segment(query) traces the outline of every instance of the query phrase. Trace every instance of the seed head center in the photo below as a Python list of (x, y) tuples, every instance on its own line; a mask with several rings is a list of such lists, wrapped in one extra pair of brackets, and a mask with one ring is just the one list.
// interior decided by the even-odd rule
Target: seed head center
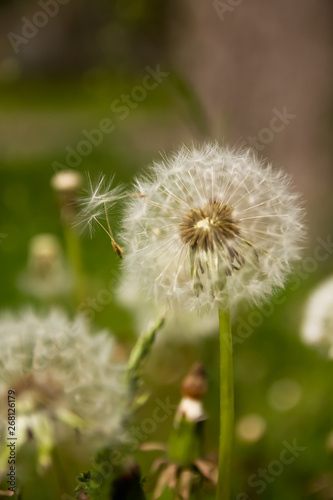
[(14, 382), (13, 385), (16, 394), (25, 397), (30, 394), (37, 406), (50, 406), (56, 402), (60, 397), (63, 391), (63, 389), (60, 383), (47, 374), (43, 374), (43, 376), (38, 378), (33, 375), (29, 375), (24, 379), (19, 379)]
[(209, 231), (211, 227), (212, 224), (213, 226), (213, 221), (207, 218), (200, 220), (196, 225), (197, 228), (202, 228), (200, 229), (205, 230)]
[(233, 217), (233, 208), (216, 201), (210, 201), (203, 208), (191, 209), (182, 220), (179, 226), (181, 238), (185, 244), (189, 244), (192, 249), (196, 250), (213, 251), (224, 246), (228, 247), (228, 242), (233, 239), (238, 238), (240, 231), (238, 224), (238, 220)]

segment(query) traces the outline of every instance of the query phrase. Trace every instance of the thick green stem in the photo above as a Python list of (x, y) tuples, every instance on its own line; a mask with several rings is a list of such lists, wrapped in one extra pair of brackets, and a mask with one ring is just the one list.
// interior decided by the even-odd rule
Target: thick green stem
[(219, 310), (219, 316), (220, 338), (220, 425), (219, 448), (219, 470), (217, 492), (217, 500), (230, 500), (230, 485), (232, 449), (233, 441), (234, 415), (234, 400), (233, 377), (232, 340), (230, 316), (230, 312)]

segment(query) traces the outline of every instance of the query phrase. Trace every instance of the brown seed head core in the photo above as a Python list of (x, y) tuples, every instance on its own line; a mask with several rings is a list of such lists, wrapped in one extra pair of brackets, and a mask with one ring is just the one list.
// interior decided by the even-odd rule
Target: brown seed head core
[(207, 252), (212, 251), (217, 248), (229, 247), (228, 242), (240, 235), (240, 229), (237, 224), (239, 221), (232, 216), (233, 208), (227, 205), (217, 201), (210, 201), (203, 208), (193, 209), (185, 216), (179, 226), (182, 239), (187, 244), (193, 249), (203, 250)]
[(37, 378), (31, 374), (23, 378), (19, 379), (12, 383), (12, 386), (15, 391), (16, 396), (20, 397), (23, 393), (29, 392), (33, 393), (36, 407), (44, 406), (49, 407), (57, 401), (61, 396), (63, 392), (63, 389), (60, 383), (53, 378), (46, 374)]

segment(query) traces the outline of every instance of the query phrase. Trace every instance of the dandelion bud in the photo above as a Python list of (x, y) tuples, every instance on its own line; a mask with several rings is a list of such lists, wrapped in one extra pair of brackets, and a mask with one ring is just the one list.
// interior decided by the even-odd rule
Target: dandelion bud
[(181, 389), (182, 396), (198, 400), (201, 400), (207, 391), (206, 372), (202, 364), (200, 363), (195, 363), (188, 374), (183, 381)]
[(206, 372), (202, 364), (200, 363), (195, 363), (188, 374), (183, 381), (181, 389), (182, 399), (177, 410), (175, 421), (177, 423), (183, 418), (189, 422), (199, 422), (206, 419), (206, 415), (201, 401), (207, 391)]

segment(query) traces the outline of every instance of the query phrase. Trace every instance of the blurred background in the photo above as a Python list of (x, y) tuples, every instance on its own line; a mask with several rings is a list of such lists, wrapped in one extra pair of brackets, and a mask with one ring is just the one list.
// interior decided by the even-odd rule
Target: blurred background
[[(175, 150), (180, 145), (213, 138), (225, 144), (250, 146), (293, 176), (295, 187), (303, 195), (308, 231), (304, 261), (296, 266), (297, 283), (292, 279), (277, 306), (253, 327), (253, 333), (235, 344), (236, 440), (233, 474), (233, 497), (239, 499), (333, 499), (333, 394), (333, 364), (301, 343), (299, 333), (306, 299), (313, 287), (333, 271), (331, 243), (333, 199), (332, 195), (333, 59), (333, 5), (331, 0), (228, 0), (224, 1), (176, 0), (100, 0), (93, 2), (85, 0), (0, 0), (0, 216), (1, 308), (18, 310), (28, 304), (44, 310), (51, 304), (61, 305), (73, 314), (78, 308), (68, 297), (66, 285), (56, 298), (30, 281), (34, 237), (44, 232), (56, 237), (56, 252), (66, 261), (66, 246), (56, 199), (49, 183), (54, 172), (70, 168), (94, 178), (101, 172), (126, 183), (161, 153)], [(168, 396), (178, 402), (180, 381), (192, 363), (199, 359), (208, 367), (209, 391), (205, 402), (209, 420), (207, 426), (207, 454), (216, 452), (218, 425), (218, 336), (164, 335), (146, 368), (146, 384), (153, 396), (139, 418), (152, 412), (155, 397)], [(118, 280), (118, 259), (112, 252), (109, 241), (99, 230), (94, 238), (82, 237), (84, 271), (90, 298), (103, 289), (113, 289)], [(114, 300), (93, 315), (94, 324), (114, 330), (126, 353), (136, 334), (135, 315)], [(295, 441), (306, 449), (280, 473), (266, 481), (264, 490), (249, 484), (249, 477), (278, 459), (285, 443)], [(24, 498), (58, 498), (48, 489), (49, 479), (32, 476)], [(168, 420), (149, 438), (160, 441), (166, 438), (173, 422)], [(75, 474), (90, 467), (87, 457), (68, 474), (73, 487)], [(149, 459), (136, 454), (144, 474), (149, 468)], [(319, 244), (328, 257), (320, 261), (313, 256)], [(234, 328), (247, 319), (250, 311), (241, 311)]]

